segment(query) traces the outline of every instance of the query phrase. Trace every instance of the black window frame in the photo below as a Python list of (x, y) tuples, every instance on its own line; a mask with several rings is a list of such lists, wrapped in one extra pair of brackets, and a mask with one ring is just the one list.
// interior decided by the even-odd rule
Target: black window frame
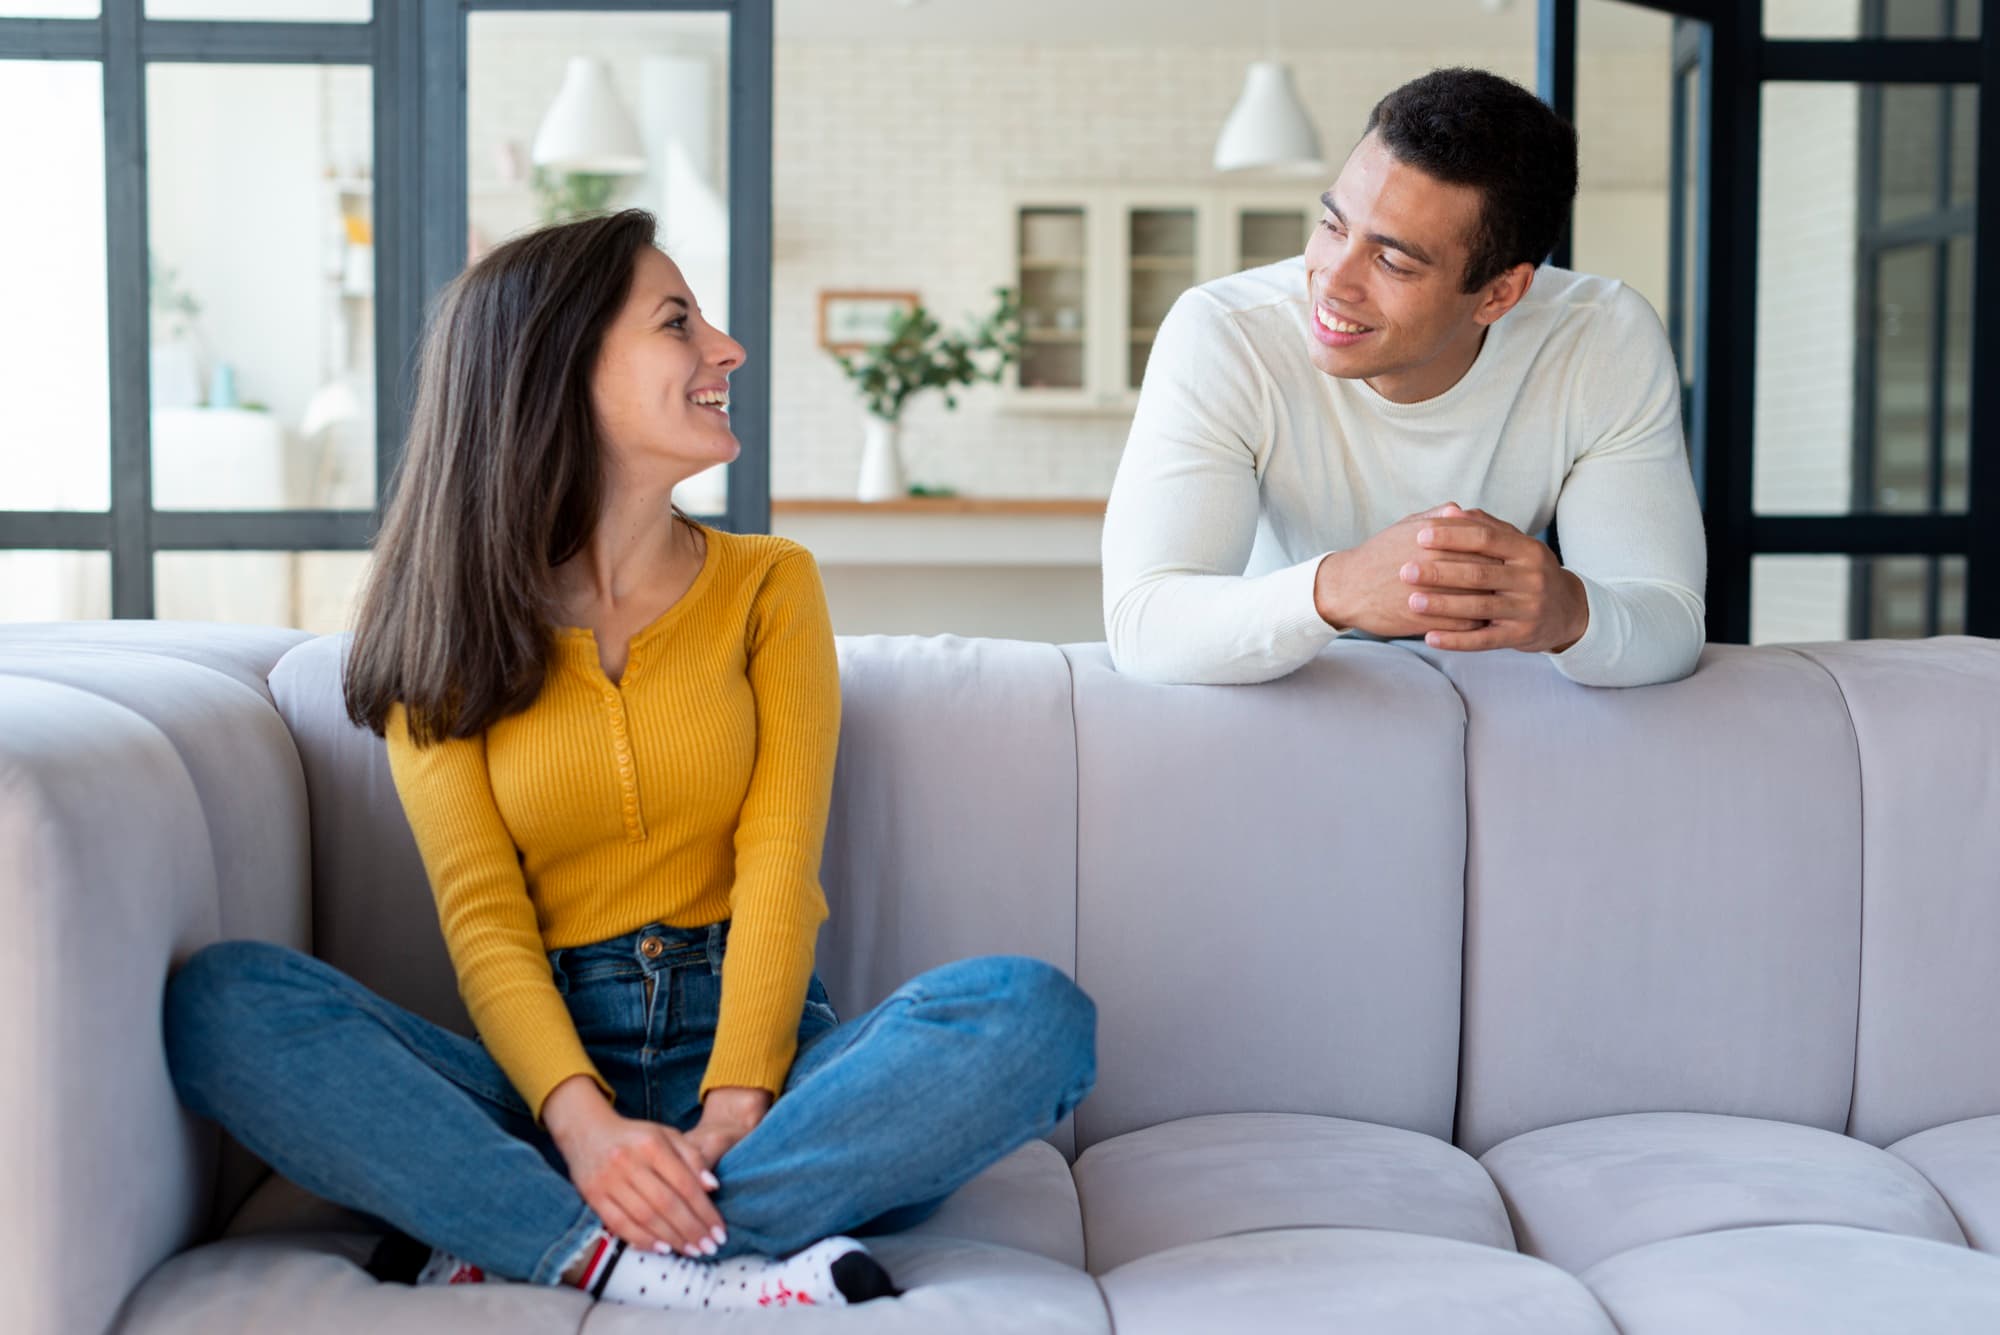
[[(1709, 556), (1708, 637), (1717, 643), (1749, 641), (1751, 563), (1760, 555), (1913, 556), (1931, 558), (1963, 556), (1966, 562), (1965, 630), (1974, 636), (2000, 636), (2000, 312), (2000, 267), (1975, 238), (2000, 235), (2000, 98), (1985, 95), (2000, 86), (2000, 0), (1980, 0), (1979, 38), (1773, 39), (1763, 35), (1763, 0), (1619, 0), (1692, 21), (1676, 27), (1674, 76), (1677, 101), (1688, 69), (1701, 70), (1701, 133), (1688, 140), (1677, 123), (1675, 149), (1697, 154), (1697, 235), (1669, 263), (1696, 265), (1695, 309), (1681, 316), (1692, 321), (1695, 349), (1688, 421), (1691, 457), (1704, 515)], [(1764, 85), (1778, 82), (1973, 85), (1978, 87), (1968, 503), (1964, 514), (1761, 515), (1754, 512), (1752, 489), (1761, 102)], [(1542, 95), (1558, 110), (1574, 118), (1577, 0), (1540, 0), (1539, 82)], [(1682, 241), (1683, 165), (1676, 161), (1670, 183), (1670, 239)], [(1679, 304), (1683, 287), (1675, 282), (1669, 301)]]
[[(773, 50), (772, 0), (374, 0), (368, 22), (148, 19), (143, 0), (104, 0), (96, 19), (0, 18), (0, 60), (95, 62), (102, 66), (110, 425), (110, 509), (103, 511), (0, 510), (0, 548), (110, 553), (112, 617), (145, 618), (154, 615), (154, 557), (170, 551), (356, 551), (370, 548), (402, 448), (412, 401), (414, 358), (427, 304), (466, 264), (467, 188), (464, 103), (467, 20), (471, 11), (723, 13), (730, 20), (728, 99), (731, 331), (749, 355), (732, 380), (732, 420), (743, 451), (730, 470), (727, 509), (704, 520), (737, 531), (768, 532)], [(146, 71), (160, 63), (239, 63), (362, 66), (372, 70), (375, 257), (376, 496), (370, 510), (162, 511), (152, 507)]]

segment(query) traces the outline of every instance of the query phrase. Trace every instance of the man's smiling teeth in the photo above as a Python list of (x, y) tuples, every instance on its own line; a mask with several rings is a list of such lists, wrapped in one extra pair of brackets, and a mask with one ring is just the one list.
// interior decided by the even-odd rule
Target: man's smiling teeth
[(1323, 327), (1335, 332), (1346, 334), (1356, 334), (1369, 332), (1372, 327), (1345, 321), (1329, 314), (1321, 308), (1315, 307), (1315, 318)]
[(721, 407), (726, 407), (729, 401), (729, 397), (726, 391), (715, 391), (711, 390), (698, 392), (689, 396), (690, 401), (700, 406)]

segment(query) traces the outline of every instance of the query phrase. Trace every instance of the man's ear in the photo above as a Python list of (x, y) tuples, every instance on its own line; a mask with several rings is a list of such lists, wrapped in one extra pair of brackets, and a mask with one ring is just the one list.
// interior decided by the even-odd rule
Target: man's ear
[(1509, 268), (1486, 285), (1479, 305), (1474, 313), (1474, 320), (1483, 325), (1491, 325), (1513, 308), (1527, 293), (1533, 282), (1536, 266), (1524, 262)]

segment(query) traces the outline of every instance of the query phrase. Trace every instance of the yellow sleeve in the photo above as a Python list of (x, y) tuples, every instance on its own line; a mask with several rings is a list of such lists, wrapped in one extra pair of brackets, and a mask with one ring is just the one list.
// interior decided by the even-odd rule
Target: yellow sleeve
[(799, 548), (775, 561), (752, 605), (747, 634), (747, 673), (754, 698), (757, 730), (753, 773), (734, 836), (735, 869), (716, 1038), (701, 1088), (702, 1096), (716, 1086), (750, 1086), (780, 1093), (796, 1052), (796, 1035), (812, 970), (817, 932), (827, 913), (819, 876), (839, 736), (840, 686), (833, 634), (819, 574), (810, 554)]
[(556, 989), (516, 848), (494, 801), (483, 738), (449, 739), (421, 749), (410, 740), (404, 709), (398, 704), (387, 719), (386, 734), (392, 776), (423, 860), (461, 993), (483, 1042), (539, 1122), (544, 1100), (556, 1086), (577, 1073), (590, 1076), (609, 1096), (613, 1093), (586, 1054), (563, 999)]

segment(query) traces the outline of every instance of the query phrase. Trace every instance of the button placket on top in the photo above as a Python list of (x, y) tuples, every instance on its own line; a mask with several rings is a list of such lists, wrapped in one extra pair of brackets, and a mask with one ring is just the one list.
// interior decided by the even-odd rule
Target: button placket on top
[[(620, 789), (623, 825), (628, 842), (644, 841), (646, 834), (639, 799), (636, 770), (625, 705), (624, 693), (619, 684), (611, 683), (607, 676), (604, 680), (604, 697)], [(629, 646), (623, 682), (629, 685), (635, 668), (636, 646)]]

